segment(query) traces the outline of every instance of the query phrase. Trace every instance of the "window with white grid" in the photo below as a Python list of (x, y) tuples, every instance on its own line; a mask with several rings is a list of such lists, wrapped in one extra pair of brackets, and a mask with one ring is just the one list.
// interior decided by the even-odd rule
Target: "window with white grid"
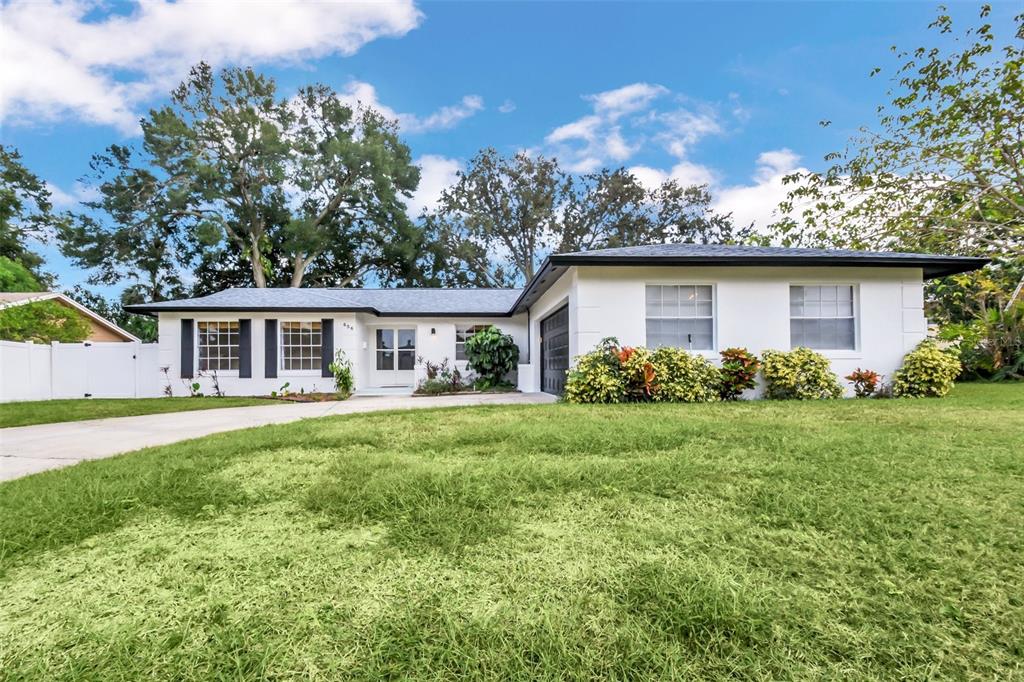
[(664, 346), (675, 347), (691, 350), (712, 350), (714, 346), (713, 292), (711, 285), (647, 285), (646, 290), (646, 346), (653, 349)]
[(197, 325), (198, 335), (198, 370), (205, 371), (239, 370), (239, 323), (235, 321), (199, 321)]
[(820, 350), (855, 350), (855, 320), (854, 289), (853, 285), (795, 285), (790, 287), (791, 347), (804, 347)]
[(321, 331), (321, 322), (317, 321), (310, 322), (282, 322), (280, 327), (281, 341), (280, 345), (281, 353), (281, 370), (321, 370)]
[(487, 328), (491, 325), (456, 325), (456, 332), (455, 355), (457, 361), (462, 361), (467, 360), (465, 349), (465, 342), (477, 332)]

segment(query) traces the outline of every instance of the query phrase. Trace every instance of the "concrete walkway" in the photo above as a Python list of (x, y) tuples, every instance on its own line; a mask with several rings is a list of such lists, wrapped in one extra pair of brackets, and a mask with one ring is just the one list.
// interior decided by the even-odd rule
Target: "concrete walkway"
[(553, 402), (555, 397), (541, 393), (497, 393), (430, 397), (394, 396), (355, 397), (346, 401), (229, 408), (69, 422), (0, 429), (0, 481), (13, 479), (38, 472), (72, 465), (84, 460), (99, 459), (146, 447), (161, 445), (226, 431), (326, 416), (387, 410), (495, 404), (524, 404)]

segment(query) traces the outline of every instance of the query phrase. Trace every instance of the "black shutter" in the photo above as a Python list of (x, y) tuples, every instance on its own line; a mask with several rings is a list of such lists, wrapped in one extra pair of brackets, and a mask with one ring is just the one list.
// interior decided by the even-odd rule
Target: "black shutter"
[(265, 319), (265, 378), (277, 378), (277, 319)]
[(321, 338), (322, 343), (321, 360), (322, 377), (332, 377), (333, 375), (329, 367), (334, 358), (333, 324), (334, 320), (325, 318), (321, 320), (322, 327)]
[(251, 319), (239, 319), (239, 378), (252, 378), (251, 330)]
[(181, 341), (180, 348), (181, 352), (180, 361), (180, 374), (181, 378), (194, 378), (194, 323), (193, 319), (181, 319)]

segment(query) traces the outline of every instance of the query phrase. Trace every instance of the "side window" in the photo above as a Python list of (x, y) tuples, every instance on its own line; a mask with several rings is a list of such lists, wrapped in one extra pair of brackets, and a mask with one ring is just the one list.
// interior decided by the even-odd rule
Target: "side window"
[(713, 289), (711, 285), (647, 285), (646, 290), (646, 332), (647, 346), (652, 349), (664, 346), (676, 347), (692, 350), (712, 350), (714, 346)]
[(854, 291), (852, 285), (795, 285), (790, 288), (791, 348), (804, 347), (821, 350), (855, 350), (855, 318)]

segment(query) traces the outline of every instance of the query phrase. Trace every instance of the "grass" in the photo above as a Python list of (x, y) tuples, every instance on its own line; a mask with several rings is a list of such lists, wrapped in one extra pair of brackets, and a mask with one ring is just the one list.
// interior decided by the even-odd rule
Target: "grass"
[(0, 428), (104, 418), (131, 416), (233, 407), (276, 404), (281, 402), (264, 398), (242, 397), (198, 397), (176, 398), (164, 397), (140, 399), (73, 399), (0, 403)]
[(584, 679), (628, 678), (861, 679), (898, 678), (1020, 679), (1024, 670), (1024, 385), (962, 385), (948, 399), (597, 407), (560, 405), (463, 408), (335, 417), (219, 435), (20, 479), (0, 486), (0, 676), (10, 679), (379, 679), (383, 678)]

